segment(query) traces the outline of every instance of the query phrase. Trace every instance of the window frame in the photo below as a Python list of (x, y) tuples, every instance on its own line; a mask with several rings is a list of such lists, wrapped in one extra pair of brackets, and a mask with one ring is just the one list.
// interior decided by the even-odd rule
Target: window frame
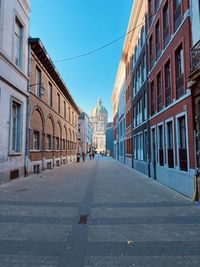
[[(14, 12), (13, 29), (13, 49), (12, 47), (13, 53), (13, 62), (16, 67), (22, 70), (24, 69), (24, 55), (23, 57), (24, 49), (24, 38), (25, 26), (21, 18), (17, 12), (15, 10)], [(15, 41), (16, 29), (16, 25), (17, 23), (20, 29), (20, 52), (18, 65), (16, 62), (15, 59)]]
[[(175, 169), (176, 167), (176, 154), (175, 139), (174, 118), (172, 117), (165, 120), (165, 133), (166, 149), (166, 161), (167, 167), (171, 169)], [(168, 150), (169, 146), (168, 129), (168, 123), (172, 122), (170, 123), (172, 123), (172, 131), (173, 137), (172, 135), (173, 145), (173, 161), (174, 165), (173, 167), (169, 167), (168, 158)]]
[[(22, 144), (23, 126), (23, 102), (13, 96), (11, 96), (10, 103), (10, 119), (9, 136), (10, 143), (9, 148), (9, 154), (12, 155), (21, 155), (22, 153)], [(17, 130), (18, 131), (16, 139), (16, 141), (19, 143), (15, 146), (19, 147), (17, 149), (13, 149), (13, 143), (12, 139), (13, 135), (13, 122), (12, 117), (13, 107), (13, 103), (15, 103), (19, 108), (19, 113), (18, 122), (19, 126)]]
[[(185, 112), (182, 112), (177, 115), (176, 116), (176, 139), (177, 145), (176, 149), (177, 155), (177, 159), (178, 167), (179, 171), (188, 172), (190, 171), (190, 166), (189, 149), (189, 145), (187, 141), (188, 139), (188, 118), (186, 110)], [(179, 120), (181, 117), (185, 117), (185, 134), (186, 134), (185, 138), (186, 142), (187, 158), (187, 170), (182, 170), (180, 167), (180, 158), (179, 154), (180, 144), (180, 135)]]

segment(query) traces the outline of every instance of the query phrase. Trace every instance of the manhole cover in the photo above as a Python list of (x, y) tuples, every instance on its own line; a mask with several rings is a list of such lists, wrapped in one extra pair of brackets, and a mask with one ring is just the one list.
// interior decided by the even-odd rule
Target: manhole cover
[(87, 224), (88, 223), (89, 215), (80, 215), (79, 222), (79, 224)]

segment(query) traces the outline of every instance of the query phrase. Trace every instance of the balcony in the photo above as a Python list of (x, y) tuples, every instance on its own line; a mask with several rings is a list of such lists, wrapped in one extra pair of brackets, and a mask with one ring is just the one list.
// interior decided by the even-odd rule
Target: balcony
[(193, 46), (191, 50), (191, 72), (195, 71), (199, 69), (200, 71), (200, 40), (199, 40), (196, 45)]

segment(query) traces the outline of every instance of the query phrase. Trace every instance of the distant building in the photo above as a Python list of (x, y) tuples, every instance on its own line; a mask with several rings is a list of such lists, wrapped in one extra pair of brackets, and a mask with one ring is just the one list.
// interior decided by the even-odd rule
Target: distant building
[(25, 148), (26, 126), (26, 118), (28, 93), (27, 89), (28, 79), (28, 47), (29, 27), (30, 5), (30, 0), (14, 0), (10, 1), (6, 0), (0, 0), (0, 184), (24, 175), (25, 165)]
[(86, 153), (91, 151), (92, 150), (93, 138), (93, 131), (91, 122), (89, 116), (84, 112), (82, 112), (79, 117), (78, 120), (78, 145), (79, 143), (78, 151), (80, 152), (84, 152)]
[(106, 135), (105, 137), (106, 126), (108, 122), (108, 113), (105, 107), (102, 106), (102, 102), (100, 98), (98, 101), (97, 107), (96, 107), (92, 110), (91, 119), (92, 126), (93, 130), (93, 141), (94, 147), (97, 152), (101, 152), (106, 151)]
[(42, 170), (49, 169), (74, 160), (76, 159), (77, 147), (77, 131), (78, 117), (80, 113), (78, 108), (64, 82), (60, 76), (43, 45), (39, 38), (31, 39), (29, 41), (31, 52), (30, 91), (30, 112), (29, 135), (29, 156), (28, 173), (32, 172), (36, 173)]
[(113, 157), (114, 153), (113, 149), (114, 141), (114, 132), (113, 123), (111, 122), (107, 124), (106, 133), (106, 152), (108, 155)]

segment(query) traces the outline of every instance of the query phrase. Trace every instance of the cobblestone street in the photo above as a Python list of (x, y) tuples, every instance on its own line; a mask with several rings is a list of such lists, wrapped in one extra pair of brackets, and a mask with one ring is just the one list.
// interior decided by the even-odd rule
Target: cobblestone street
[[(124, 166), (109, 158), (99, 158), (95, 160), (64, 165), (58, 168), (11, 182), (0, 186), (0, 267), (46, 267), (55, 266), (64, 267), (83, 266), (87, 267), (100, 266), (199, 266), (200, 258), (200, 206), (192, 202), (186, 198), (135, 171)], [(90, 215), (86, 224), (79, 224), (80, 215)]]

